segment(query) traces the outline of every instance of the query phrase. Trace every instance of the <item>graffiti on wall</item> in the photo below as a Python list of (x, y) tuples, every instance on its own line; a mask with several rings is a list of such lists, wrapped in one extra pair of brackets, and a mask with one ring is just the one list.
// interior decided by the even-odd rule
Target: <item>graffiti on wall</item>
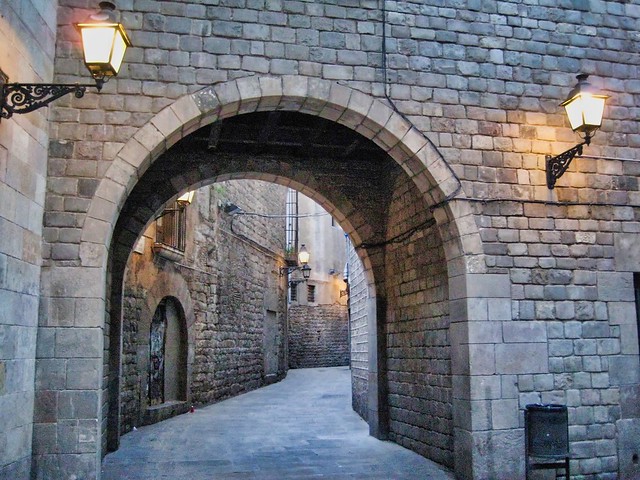
[(150, 405), (156, 405), (164, 402), (164, 374), (165, 352), (166, 311), (164, 304), (160, 304), (157, 309), (152, 320), (150, 332), (150, 353), (148, 395)]

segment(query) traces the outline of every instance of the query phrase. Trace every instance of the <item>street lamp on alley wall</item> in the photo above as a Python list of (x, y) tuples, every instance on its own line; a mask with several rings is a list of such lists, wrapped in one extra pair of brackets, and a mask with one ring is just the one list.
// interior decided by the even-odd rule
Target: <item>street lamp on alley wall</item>
[(308, 264), (310, 259), (310, 254), (306, 248), (305, 244), (302, 244), (299, 250), (297, 256), (298, 262), (297, 266), (283, 267), (280, 270), (280, 274), (282, 277), (285, 273), (288, 275), (298, 270), (300, 270), (304, 279), (299, 281), (305, 281), (310, 278), (311, 268)]
[(72, 93), (78, 98), (83, 98), (87, 88), (95, 87), (99, 92), (106, 81), (118, 74), (124, 58), (125, 53), (131, 43), (123, 26), (116, 20), (115, 5), (110, 2), (104, 1), (99, 3), (99, 11), (89, 16), (85, 21), (74, 25), (81, 35), (84, 62), (96, 84), (41, 84), (7, 83), (8, 77), (0, 70), (0, 85), (1, 89), (0, 104), (0, 118), (10, 118), (14, 113), (19, 114), (27, 113), (38, 109), (67, 94)]
[(557, 180), (564, 174), (574, 157), (582, 155), (584, 145), (589, 145), (594, 134), (601, 126), (606, 99), (610, 97), (596, 90), (587, 80), (588, 74), (581, 74), (577, 76), (578, 84), (571, 91), (565, 101), (561, 103), (566, 112), (573, 131), (584, 134), (584, 140), (574, 147), (554, 157), (546, 155), (546, 165), (547, 185), (549, 189), (553, 189)]

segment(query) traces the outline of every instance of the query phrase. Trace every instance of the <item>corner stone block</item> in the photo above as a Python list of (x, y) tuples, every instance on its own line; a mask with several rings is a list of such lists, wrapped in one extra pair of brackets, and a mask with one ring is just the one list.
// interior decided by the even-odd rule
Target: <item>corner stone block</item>
[(491, 401), (492, 421), (492, 428), (495, 430), (514, 429), (519, 428), (520, 414), (518, 399), (499, 399)]
[(631, 273), (609, 272), (597, 272), (597, 287), (599, 300), (604, 301), (634, 301), (635, 297), (633, 283), (633, 276)]
[(614, 254), (616, 269), (618, 271), (636, 272), (640, 271), (640, 236), (636, 233), (618, 233), (614, 235)]
[(637, 355), (617, 355), (608, 358), (609, 368), (609, 378), (612, 386), (619, 386), (640, 384), (640, 366)]
[(85, 267), (90, 267), (105, 268), (107, 259), (107, 248), (105, 245), (98, 243), (83, 242), (80, 246), (79, 256), (80, 256), (81, 265)]
[(94, 358), (84, 358), (80, 359), (68, 359), (66, 369), (66, 387), (73, 390), (96, 390), (100, 388), (102, 373), (102, 360)]
[(524, 478), (524, 463), (523, 459), (524, 437), (523, 428), (472, 433), (473, 437), (473, 450), (472, 459), (474, 476), (469, 478), (500, 480), (510, 480)]
[(100, 467), (99, 457), (93, 453), (75, 454), (57, 454), (39, 455), (34, 458), (33, 471), (37, 473), (36, 480), (69, 479), (96, 480)]
[(609, 324), (614, 325), (636, 325), (637, 321), (636, 316), (636, 308), (634, 302), (608, 302), (607, 306), (608, 308)]
[(450, 298), (454, 299), (463, 298), (500, 298), (511, 299), (511, 284), (509, 275), (505, 274), (468, 274), (449, 278), (449, 286)]
[(101, 358), (103, 351), (103, 333), (101, 328), (59, 328), (56, 333), (56, 358)]
[(92, 391), (83, 390), (67, 391), (60, 392), (58, 398), (58, 419), (97, 419), (100, 411), (100, 404), (99, 406), (100, 397), (97, 389)]
[(512, 318), (512, 304), (511, 299), (500, 298), (487, 299), (488, 317), (490, 321), (511, 320)]
[(70, 267), (56, 267), (43, 272), (43, 280), (48, 280), (42, 283), (50, 285), (51, 297), (57, 297), (90, 298), (104, 298), (105, 294), (105, 288), (102, 268)]
[(502, 328), (503, 328), (502, 322), (486, 321), (488, 322), (471, 322), (467, 323), (469, 332), (468, 335), (468, 343), (474, 344), (493, 343), (501, 343), (503, 336)]
[(627, 419), (616, 421), (617, 437), (617, 450), (619, 462), (619, 473), (621, 479), (635, 479), (640, 478), (640, 462), (638, 462), (638, 456), (640, 456), (640, 444), (638, 440), (640, 437), (640, 419), (637, 418), (633, 419)]
[(468, 344), (469, 354), (469, 366), (471, 375), (490, 375), (496, 373), (496, 349), (502, 345), (484, 344)]
[(503, 374), (524, 374), (545, 373), (549, 373), (547, 347), (546, 343), (515, 343), (513, 344), (500, 344), (495, 346), (496, 352), (496, 373)]
[(527, 321), (515, 321), (511, 322), (503, 322), (503, 338), (506, 343), (516, 343), (545, 342), (547, 341), (547, 332), (545, 322)]

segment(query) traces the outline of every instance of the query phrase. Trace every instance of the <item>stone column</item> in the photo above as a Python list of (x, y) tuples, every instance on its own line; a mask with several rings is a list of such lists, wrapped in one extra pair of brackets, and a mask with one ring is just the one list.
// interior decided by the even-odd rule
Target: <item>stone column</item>
[(507, 274), (467, 274), (450, 278), (449, 288), (451, 301), (451, 328), (455, 465), (457, 479), (504, 479), (523, 478), (523, 432), (519, 425), (519, 402), (513, 375), (520, 373), (540, 373), (548, 371), (545, 327), (535, 322), (512, 322), (510, 280)]
[(43, 286), (36, 366), (36, 401), (34, 425), (34, 473), (36, 479), (72, 478), (95, 479), (99, 475), (101, 456), (102, 391), (105, 305), (105, 291), (104, 270), (100, 268), (74, 267), (57, 267), (44, 268), (42, 279)]

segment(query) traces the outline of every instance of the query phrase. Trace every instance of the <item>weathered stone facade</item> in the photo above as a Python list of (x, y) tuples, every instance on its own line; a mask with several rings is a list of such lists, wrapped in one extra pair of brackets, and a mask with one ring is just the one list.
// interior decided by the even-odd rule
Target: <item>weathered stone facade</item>
[[(28, 478), (31, 466), (32, 448), (38, 453), (41, 444), (32, 442), (34, 415), (34, 390), (36, 383), (44, 387), (60, 384), (60, 364), (49, 364), (59, 375), (35, 376), (35, 366), (41, 266), (42, 262), (44, 195), (47, 176), (47, 156), (49, 129), (46, 111), (39, 111), (27, 117), (16, 116), (12, 119), (2, 119), (0, 126), (0, 478)], [(56, 3), (35, 0), (23, 2), (19, 5), (7, 2), (0, 3), (0, 43), (2, 50), (0, 69), (12, 81), (28, 82), (51, 81), (53, 74), (56, 31)], [(35, 422), (46, 421), (50, 414), (47, 410), (56, 408), (51, 395), (35, 405)], [(52, 341), (43, 337), (39, 352), (51, 351)], [(67, 366), (72, 370), (81, 363), (72, 359)], [(51, 431), (45, 427), (41, 432), (46, 438)], [(61, 397), (63, 403), (69, 401), (70, 395)], [(22, 16), (23, 11), (29, 11), (29, 19)], [(76, 385), (82, 382), (75, 379)]]
[(357, 256), (355, 249), (351, 246), (348, 252), (348, 276), (350, 335), (350, 358), (352, 386), (352, 405), (354, 409), (363, 419), (368, 420), (369, 396), (368, 384), (369, 370), (369, 334), (376, 336), (376, 331), (370, 327), (375, 327), (375, 322), (368, 326), (368, 322), (373, 320), (367, 310), (370, 300), (363, 264)]
[[(185, 411), (192, 405), (209, 403), (257, 388), (283, 377), (286, 372), (286, 289), (279, 275), (284, 239), (284, 223), (282, 217), (286, 190), (276, 185), (257, 181), (228, 181), (199, 189), (194, 198), (194, 203), (186, 208), (186, 249), (174, 259), (165, 259), (155, 246), (155, 223), (145, 232), (146, 246), (130, 257), (125, 278), (121, 395), (121, 433), (127, 433), (132, 427), (154, 422)], [(151, 407), (148, 396), (149, 332), (151, 317), (161, 301), (170, 297), (184, 308), (184, 340), (188, 345), (188, 357), (180, 374), (185, 387), (183, 395), (165, 399), (164, 405)], [(223, 209), (229, 201), (244, 209), (243, 213), (230, 215)], [(178, 343), (176, 339), (167, 338), (167, 345)], [(275, 218), (259, 217), (251, 214), (271, 215)]]
[[(573, 474), (585, 479), (630, 478), (638, 474), (640, 416), (637, 399), (640, 379), (634, 274), (638, 273), (638, 186), (639, 4), (609, 0), (553, 2), (479, 1), (243, 1), (211, 4), (147, 0), (121, 2), (122, 17), (134, 43), (121, 76), (105, 86), (102, 93), (61, 100), (52, 108), (49, 126), (40, 112), (0, 123), (3, 211), (2, 257), (21, 268), (39, 270), (38, 204), (46, 192), (40, 293), (19, 295), (40, 302), (36, 362), (33, 471), (36, 478), (99, 478), (103, 413), (114, 412), (110, 372), (120, 360), (108, 347), (118, 342), (124, 266), (133, 245), (162, 204), (191, 187), (231, 178), (256, 178), (298, 188), (333, 214), (350, 236), (363, 263), (368, 331), (367, 417), (374, 435), (405, 435), (397, 430), (424, 420), (410, 413), (416, 404), (440, 409), (450, 390), (452, 435), (444, 435), (458, 478), (520, 479), (524, 471), (522, 407), (536, 401), (568, 404)], [(173, 145), (204, 126), (258, 112), (295, 111), (300, 124), (312, 124), (306, 115), (334, 122), (323, 133), (284, 152), (241, 160), (231, 151), (176, 153)], [(561, 152), (578, 142), (559, 106), (581, 71), (610, 95), (602, 130), (551, 192), (545, 184), (544, 155)], [(55, 67), (57, 80), (76, 82), (85, 76), (70, 23), (86, 17), (89, 1), (59, 1)], [(0, 34), (16, 46), (3, 70), (23, 82), (40, 72), (40, 49), (27, 47), (37, 35), (19, 25), (28, 8), (16, 9), (0, 3), (12, 26), (0, 25)], [(419, 381), (413, 365), (438, 370), (428, 394), (400, 409), (390, 394), (398, 377)], [(321, 139), (342, 136), (341, 125), (361, 135), (341, 156), (314, 157)], [(11, 345), (29, 345), (24, 366), (32, 359), (34, 319), (20, 307), (1, 319), (17, 317), (29, 333), (9, 332)], [(433, 456), (447, 412), (442, 412), (409, 438), (430, 437), (416, 448)], [(452, 374), (441, 374), (444, 331), (446, 324)], [(10, 281), (23, 276), (3, 274), (2, 294), (16, 297)], [(12, 443), (30, 427), (28, 417), (17, 430), (4, 433)], [(19, 447), (15, 458), (3, 458), (3, 467), (25, 459), (30, 449)], [(407, 254), (426, 262), (414, 279)], [(25, 138), (36, 149), (26, 165), (22, 158)], [(51, 132), (45, 187), (44, 147)], [(33, 228), (17, 228), (18, 219), (34, 221)], [(16, 52), (30, 52), (33, 63), (23, 62)], [(430, 327), (416, 336), (409, 333), (420, 324)], [(26, 170), (19, 183), (8, 173)], [(28, 374), (23, 388), (11, 390), (30, 393)], [(35, 248), (17, 247), (28, 237)], [(372, 142), (384, 156), (367, 149)], [(35, 215), (24, 215), (26, 203)]]
[(346, 306), (338, 305), (291, 305), (288, 310), (289, 315), (288, 356), (289, 368), (307, 368), (344, 366), (349, 365), (349, 340), (348, 314)]

